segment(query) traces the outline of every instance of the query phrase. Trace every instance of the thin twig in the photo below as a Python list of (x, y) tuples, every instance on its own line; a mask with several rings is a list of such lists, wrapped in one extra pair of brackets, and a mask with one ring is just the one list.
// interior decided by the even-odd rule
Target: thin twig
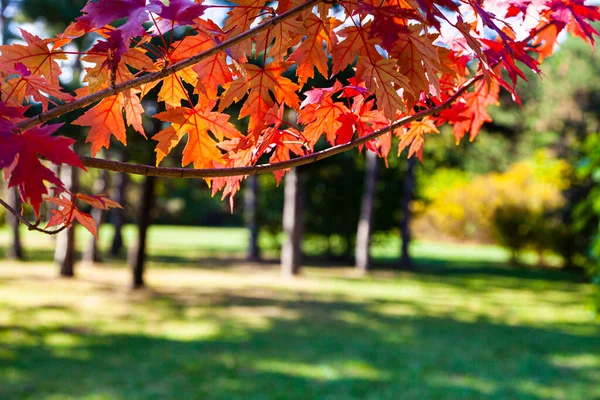
[(58, 229), (50, 231), (45, 229), (39, 228), (38, 223), (32, 223), (28, 220), (19, 212), (3, 200), (0, 197), (0, 204), (10, 212), (31, 231), (36, 231), (51, 235), (56, 235), (64, 230), (69, 226), (65, 225)]

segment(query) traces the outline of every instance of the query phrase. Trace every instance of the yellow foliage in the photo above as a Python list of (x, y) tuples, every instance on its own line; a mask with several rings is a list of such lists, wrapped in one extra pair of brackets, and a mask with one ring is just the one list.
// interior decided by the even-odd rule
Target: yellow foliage
[(568, 187), (569, 166), (565, 161), (552, 158), (546, 151), (539, 151), (530, 159), (513, 164), (511, 168), (503, 173), (492, 173), (476, 177), (469, 181), (456, 180), (455, 184), (440, 190), (426, 190), (425, 194), (430, 202), (423, 207), (417, 226), (421, 231), (425, 225), (428, 231), (434, 230), (438, 234), (448, 235), (460, 239), (476, 239), (482, 241), (492, 240), (493, 217), (497, 209), (502, 206), (517, 206), (538, 213), (559, 208), (564, 202), (562, 191)]

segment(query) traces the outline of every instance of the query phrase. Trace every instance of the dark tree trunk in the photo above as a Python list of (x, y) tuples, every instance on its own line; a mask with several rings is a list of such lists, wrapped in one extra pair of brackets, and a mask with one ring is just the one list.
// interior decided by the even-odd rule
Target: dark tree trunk
[[(11, 228), (12, 234), (12, 243), (7, 247), (6, 257), (9, 259), (23, 259), (23, 252), (21, 244), (19, 228), (19, 220), (8, 211), (6, 214), (6, 223)], [(6, 200), (9, 205), (19, 212), (21, 208), (20, 199), (17, 187), (8, 189), (8, 182), (5, 188)], [(3, 13), (8, 4), (7, 0), (0, 0), (0, 45), (6, 44), (7, 26), (7, 20)]]
[(154, 200), (154, 195), (155, 177), (147, 176), (144, 180), (142, 190), (142, 197), (139, 205), (137, 218), (138, 232), (138, 236), (136, 244), (131, 247), (129, 255), (129, 264), (132, 270), (132, 289), (140, 288), (144, 287), (144, 273), (146, 258), (146, 250), (147, 232), (151, 222), (151, 216)]
[[(75, 251), (75, 228), (76, 224), (74, 223), (72, 227), (61, 232), (57, 236), (55, 254), (55, 262), (59, 265), (60, 271), (59, 275), (62, 277), (74, 277)], [(60, 177), (66, 189), (72, 192), (77, 192), (77, 179), (78, 177), (77, 168), (66, 165), (60, 167)], [(62, 196), (69, 196), (65, 194)]]
[(281, 272), (283, 277), (290, 277), (299, 274), (301, 265), (302, 247), (303, 225), (303, 187), (302, 176), (298, 172), (296, 168), (292, 168), (285, 176), (284, 193), (283, 228), (285, 236), (285, 240), (282, 248), (281, 259)]
[(365, 178), (362, 198), (360, 215), (358, 224), (355, 251), (355, 267), (363, 273), (367, 272), (370, 267), (371, 260), (370, 257), (370, 249), (372, 228), (373, 212), (373, 208), (375, 197), (377, 170), (377, 154), (367, 150), (366, 159)]
[(8, 22), (4, 12), (6, 8), (8, 5), (8, 0), (0, 0), (0, 45), (2, 45), (7, 44), (7, 40), (8, 28), (7, 29)]
[[(91, 235), (87, 247), (84, 252), (83, 260), (90, 263), (100, 263), (102, 260), (101, 254), (98, 247), (98, 241), (95, 236)], [(94, 192), (97, 194), (106, 194), (109, 186), (109, 174), (107, 170), (104, 170), (94, 184)], [(95, 208), (92, 211), (92, 216), (96, 222), (99, 231), (105, 216), (105, 211)]]
[[(123, 234), (122, 230), (125, 223), (126, 192), (129, 179), (126, 173), (117, 173), (114, 178), (114, 183), (113, 196), (114, 200), (120, 204), (123, 208), (116, 208), (111, 210), (112, 223), (114, 228), (114, 235), (111, 246), (110, 253), (113, 256), (118, 256), (121, 252), (124, 246)], [(127, 159), (124, 151), (122, 161), (126, 161)]]
[[(7, 259), (16, 260), (23, 260), (24, 258), (23, 250), (21, 241), (19, 225), (19, 219), (15, 217), (12, 213), (8, 212), (6, 214), (6, 224), (10, 227), (12, 242), (7, 246), (6, 257)], [(5, 191), (7, 203), (13, 208), (18, 211), (21, 211), (21, 202), (19, 193), (17, 187), (9, 188), (6, 185)]]
[(404, 180), (401, 209), (402, 213), (402, 217), (400, 226), (401, 232), (401, 238), (402, 242), (401, 247), (401, 252), (400, 263), (401, 267), (408, 269), (412, 267), (412, 259), (409, 252), (409, 248), (411, 239), (410, 225), (411, 219), (411, 204), (413, 200), (414, 194), (415, 178), (414, 171), (416, 164), (416, 157), (412, 156), (408, 161), (408, 164)]
[(259, 191), (258, 178), (256, 175), (251, 175), (247, 180), (247, 185), (244, 192), (245, 218), (247, 227), (249, 232), (249, 236), (248, 259), (251, 261), (256, 261), (260, 260), (260, 252), (258, 239), (259, 237), (259, 228), (257, 219), (258, 199), (258, 189)]

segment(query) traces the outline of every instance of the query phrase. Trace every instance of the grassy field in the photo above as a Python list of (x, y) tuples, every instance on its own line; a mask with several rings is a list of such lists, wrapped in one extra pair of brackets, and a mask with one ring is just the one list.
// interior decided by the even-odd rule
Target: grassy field
[[(226, 230), (158, 228), (151, 231), (152, 259), (148, 273), (149, 289), (132, 293), (128, 288), (129, 273), (118, 259), (100, 267), (79, 265), (77, 280), (57, 280), (55, 267), (47, 262), (52, 242), (30, 234), (26, 238), (31, 261), (24, 263), (0, 262), (0, 399), (457, 399), (600, 399), (600, 328), (585, 304), (591, 289), (576, 276), (556, 271), (506, 268), (502, 263), (507, 254), (495, 248), (417, 244), (414, 250), (419, 257), (417, 273), (380, 270), (367, 277), (359, 277), (349, 268), (307, 268), (301, 278), (282, 282), (275, 264), (246, 264), (238, 259), (244, 249), (244, 231)], [(223, 257), (225, 248), (235, 257)]]
[[(200, 259), (212, 258), (227, 259), (243, 259), (247, 249), (248, 233), (244, 228), (201, 228), (181, 226), (152, 226), (149, 231), (149, 254), (151, 262), (164, 266), (194, 262)], [(426, 265), (437, 263), (448, 263), (479, 262), (483, 260), (489, 263), (503, 264), (509, 260), (509, 252), (496, 246), (466, 245), (413, 241), (411, 251), (417, 262)], [(49, 261), (53, 259), (54, 237), (22, 229), (25, 247), (33, 250), (25, 255), (29, 261)], [(379, 263), (388, 264), (398, 258), (400, 246), (399, 236), (379, 234), (374, 237), (372, 248), (372, 254)], [(113, 234), (112, 225), (103, 225), (99, 235), (101, 240), (100, 247), (106, 251), (109, 247)], [(274, 249), (274, 238), (261, 235), (261, 247), (266, 250), (266, 257), (276, 260), (278, 255)], [(79, 226), (77, 230), (77, 246), (80, 251), (86, 246), (90, 238), (90, 234)], [(9, 233), (6, 227), (0, 227), (0, 257), (4, 257), (4, 251), (9, 239)], [(314, 253), (314, 249), (320, 247), (317, 243), (321, 238), (311, 238), (305, 242), (304, 251), (309, 255)], [(129, 225), (124, 228), (125, 243), (134, 243), (135, 226)], [(524, 253), (521, 258), (522, 263), (532, 265), (538, 260), (533, 253)], [(122, 264), (124, 254), (118, 259), (106, 259), (109, 264)], [(554, 261), (551, 255), (548, 260)]]

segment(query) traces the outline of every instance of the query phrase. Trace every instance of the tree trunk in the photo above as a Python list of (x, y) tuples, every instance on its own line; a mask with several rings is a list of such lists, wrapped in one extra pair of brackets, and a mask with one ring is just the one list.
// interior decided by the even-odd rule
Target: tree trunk
[(144, 287), (144, 273), (146, 258), (146, 250), (147, 232), (151, 222), (151, 216), (154, 200), (154, 194), (155, 178), (151, 176), (144, 177), (141, 201), (138, 210), (137, 222), (138, 228), (138, 236), (136, 244), (131, 247), (129, 255), (129, 264), (132, 270), (132, 288), (136, 289)]
[[(87, 247), (84, 252), (83, 260), (90, 263), (100, 263), (102, 260), (101, 254), (98, 247), (98, 241), (95, 236), (91, 235)], [(104, 170), (94, 184), (94, 192), (97, 194), (106, 194), (109, 186), (109, 174), (107, 170)], [(99, 232), (105, 216), (105, 212), (100, 209), (94, 208), (91, 214), (96, 222)]]
[[(12, 213), (6, 211), (6, 222), (11, 231), (11, 236), (12, 240), (7, 247), (6, 254), (6, 258), (12, 260), (23, 260), (24, 258), (19, 226), (20, 227), (19, 219), (15, 217)], [(5, 188), (6, 202), (14, 209), (20, 212), (21, 210), (21, 202), (19, 193), (17, 187), (8, 188), (8, 183)]]
[(303, 186), (302, 177), (298, 172), (296, 168), (292, 168), (285, 176), (284, 193), (283, 226), (285, 237), (281, 255), (281, 272), (283, 277), (290, 277), (298, 274), (300, 270), (302, 251), (303, 221), (304, 217), (303, 212)]
[(0, 0), (0, 45), (2, 45), (7, 44), (8, 24), (7, 18), (5, 17), (4, 12), (8, 5), (8, 0)]
[[(116, 208), (111, 210), (112, 222), (114, 229), (114, 235), (110, 251), (111, 256), (118, 256), (123, 249), (124, 243), (122, 230), (125, 223), (126, 192), (129, 179), (126, 173), (117, 173), (114, 178), (114, 183), (113, 196), (114, 200), (120, 204), (123, 208)], [(123, 152), (122, 161), (126, 161), (127, 159), (125, 152)]]
[(416, 164), (416, 157), (412, 156), (408, 161), (408, 164), (404, 180), (402, 200), (401, 210), (402, 212), (401, 225), (400, 223), (402, 245), (401, 246), (401, 252), (400, 263), (401, 267), (408, 269), (412, 267), (412, 260), (409, 252), (409, 248), (411, 239), (410, 225), (411, 217), (411, 205), (414, 194), (415, 178), (414, 171)]
[[(62, 277), (74, 277), (75, 249), (75, 228), (76, 224), (74, 223), (72, 227), (61, 232), (57, 236), (55, 254), (55, 262), (59, 265), (60, 269), (59, 275)], [(77, 192), (78, 188), (77, 187), (77, 168), (66, 165), (62, 165), (60, 169), (60, 177), (66, 189), (72, 192)], [(70, 196), (67, 194), (63, 194), (63, 196)]]
[(258, 239), (259, 237), (259, 228), (257, 219), (258, 197), (258, 192), (259, 188), (258, 183), (258, 177), (255, 175), (250, 175), (247, 180), (247, 185), (244, 192), (244, 198), (246, 226), (247, 226), (249, 233), (248, 261), (256, 261), (260, 260), (260, 252)]
[(360, 215), (358, 224), (355, 251), (355, 268), (365, 274), (370, 267), (370, 250), (372, 226), (373, 214), (373, 209), (376, 187), (377, 165), (377, 154), (367, 150), (366, 159), (365, 178), (362, 198)]

